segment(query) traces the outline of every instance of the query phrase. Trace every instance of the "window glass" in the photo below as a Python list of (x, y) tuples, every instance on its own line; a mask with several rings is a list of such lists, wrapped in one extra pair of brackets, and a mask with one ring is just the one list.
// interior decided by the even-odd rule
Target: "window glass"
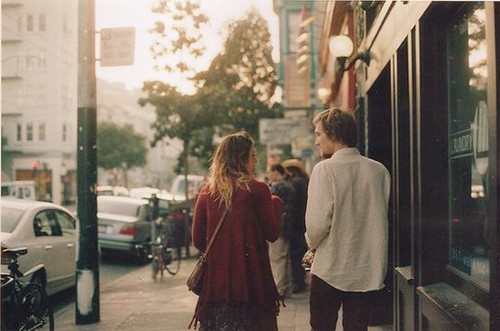
[(67, 125), (65, 124), (63, 124), (62, 133), (62, 140), (63, 142), (67, 141), (68, 135)]
[(289, 12), (288, 17), (288, 22), (289, 40), (288, 38), (289, 53), (296, 53), (297, 51), (297, 37), (299, 36), (300, 16), (300, 12)]
[(34, 19), (32, 14), (28, 14), (27, 16), (26, 29), (28, 32), (32, 32), (34, 28)]
[(32, 123), (28, 123), (26, 129), (26, 140), (29, 141), (33, 141), (33, 125)]
[(52, 213), (49, 211), (42, 211), (35, 216), (34, 221), (34, 228), (35, 236), (39, 237), (40, 236), (53, 236), (57, 235), (58, 230), (57, 229), (57, 225)]
[(16, 139), (17, 141), (21, 141), (22, 139), (22, 124), (19, 123), (15, 126), (17, 127), (16, 132)]
[[(19, 223), (21, 219), (23, 214), (23, 210), (14, 209), (2, 206), (1, 211), (1, 221), (0, 223), (1, 227), (1, 231), (7, 233), (12, 233)], [(2, 196), (6, 195), (10, 195), (9, 188), (8, 186), (2, 186)]]
[(63, 235), (64, 236), (70, 236), (74, 237), (75, 235), (75, 230), (76, 226), (75, 221), (72, 217), (64, 212), (60, 211), (56, 210), (58, 211), (54, 211), (55, 214)]
[(465, 15), (461, 15), (449, 32), (448, 57), (450, 92), (448, 153), (449, 181), (449, 265), (452, 271), (485, 289), (489, 289), (489, 278), (490, 272), (488, 254), (489, 249), (488, 230), (489, 219), (487, 219), (486, 202), (490, 197), (488, 193), (488, 120), (487, 113), (489, 105), (487, 103), (487, 55), (485, 34), (486, 16), (483, 2), (475, 2), (467, 7)]
[(45, 32), (46, 30), (46, 15), (44, 14), (40, 14), (39, 17), (39, 31), (41, 32)]
[(41, 141), (45, 141), (46, 135), (45, 127), (45, 123), (40, 123), (39, 126), (39, 140)]

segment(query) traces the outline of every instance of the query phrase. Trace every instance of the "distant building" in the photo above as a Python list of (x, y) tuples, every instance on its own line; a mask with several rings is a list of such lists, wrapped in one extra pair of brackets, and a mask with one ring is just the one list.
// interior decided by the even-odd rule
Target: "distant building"
[(56, 203), (67, 203), (74, 202), (76, 195), (77, 99), (77, 39), (78, 32), (77, 1), (63, 0), (30, 1), (22, 0), (2, 0), (2, 141), (6, 142), (2, 159), (2, 175), (12, 180), (34, 180), (37, 188), (37, 198), (41, 200), (50, 200)]

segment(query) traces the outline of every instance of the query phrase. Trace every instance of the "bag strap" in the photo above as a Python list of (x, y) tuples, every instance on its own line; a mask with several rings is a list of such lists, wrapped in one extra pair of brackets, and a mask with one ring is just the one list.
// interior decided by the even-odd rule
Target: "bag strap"
[(203, 255), (205, 257), (206, 257), (210, 249), (213, 244), (215, 238), (218, 233), (225, 218), (228, 212), (228, 208), (226, 208), (223, 213), (221, 217), (217, 227), (210, 240), (208, 246), (207, 246)]

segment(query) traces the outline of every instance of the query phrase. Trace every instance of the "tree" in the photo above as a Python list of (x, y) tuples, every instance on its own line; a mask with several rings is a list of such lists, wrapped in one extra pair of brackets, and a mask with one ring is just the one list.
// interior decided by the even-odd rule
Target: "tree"
[(213, 60), (209, 69), (197, 76), (204, 83), (199, 96), (204, 99), (205, 110), (212, 108), (211, 113), (218, 113), (218, 123), (225, 123), (234, 130), (245, 130), (249, 132), (257, 139), (259, 119), (276, 117), (280, 108), (279, 104), (272, 102), (278, 83), (278, 78), (275, 68), (275, 64), (272, 58), (272, 45), (270, 39), (270, 34), (267, 22), (254, 6), (249, 11), (247, 17), (230, 23), (228, 27), (227, 38), (224, 44), (224, 51)]
[[(250, 10), (247, 17), (229, 24), (223, 52), (213, 59), (209, 69), (196, 75), (191, 75), (195, 70), (188, 70), (187, 56), (199, 57), (199, 44), (193, 39), (186, 39), (188, 32), (184, 30), (188, 26), (190, 36), (194, 39), (195, 32), (209, 22), (200, 14), (198, 1), (172, 0), (158, 0), (153, 11), (165, 14), (162, 22), (157, 22), (153, 31), (157, 39), (152, 48), (157, 64), (155, 68), (170, 74), (181, 73), (192, 85), (194, 93), (189, 95), (177, 85), (168, 82), (154, 81), (144, 83), (143, 90), (148, 91), (148, 96), (138, 101), (143, 106), (148, 103), (156, 107), (156, 120), (152, 125), (154, 132), (153, 146), (166, 136), (171, 138), (176, 137), (182, 140), (184, 148), (179, 158), (177, 172), (187, 174), (188, 155), (196, 156), (207, 165), (213, 151), (212, 138), (238, 130), (248, 130), (257, 140), (259, 118), (277, 117), (281, 105), (272, 102), (278, 80), (271, 54), (272, 49), (268, 24), (255, 8)], [(172, 59), (183, 62), (173, 66)]]
[(148, 96), (139, 100), (139, 104), (143, 106), (149, 103), (156, 108), (156, 120), (151, 127), (155, 130), (152, 146), (166, 136), (171, 138), (176, 137), (183, 141), (183, 151), (179, 157), (178, 171), (184, 170), (184, 175), (188, 173), (188, 159), (190, 139), (195, 131), (211, 125), (211, 118), (204, 113), (194, 93), (199, 84), (195, 78), (196, 70), (196, 62), (204, 53), (205, 49), (201, 32), (201, 28), (208, 24), (208, 17), (201, 12), (199, 0), (155, 0), (152, 12), (161, 15), (151, 31), (156, 38), (151, 48), (155, 64), (155, 69), (166, 73), (170, 82), (154, 81), (145, 82), (142, 89), (147, 92)]
[(98, 166), (111, 171), (115, 178), (115, 185), (117, 185), (117, 178), (119, 169), (126, 171), (134, 167), (143, 167), (146, 163), (146, 156), (147, 152), (146, 143), (146, 138), (140, 134), (136, 134), (132, 125), (128, 124), (121, 127), (112, 123), (105, 122), (98, 125), (97, 132), (97, 142), (98, 146), (97, 153), (97, 160)]

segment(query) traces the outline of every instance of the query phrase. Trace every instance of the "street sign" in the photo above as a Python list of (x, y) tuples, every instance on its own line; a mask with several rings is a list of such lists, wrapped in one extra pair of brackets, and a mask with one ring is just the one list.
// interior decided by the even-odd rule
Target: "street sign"
[(123, 27), (121, 28), (111, 28), (101, 29), (100, 34), (100, 63), (101, 67), (118, 66), (126, 66), (134, 64), (135, 40), (135, 27)]
[(260, 119), (259, 124), (259, 134), (260, 142), (263, 144), (271, 143), (276, 144), (290, 144), (292, 140), (291, 133), (293, 129), (299, 126), (298, 120), (288, 119)]
[(260, 143), (265, 144), (271, 143), (272, 144), (290, 144), (294, 143), (297, 137), (308, 136), (310, 131), (311, 126), (307, 120), (302, 120), (283, 118), (277, 119), (261, 119), (259, 122), (259, 137)]

